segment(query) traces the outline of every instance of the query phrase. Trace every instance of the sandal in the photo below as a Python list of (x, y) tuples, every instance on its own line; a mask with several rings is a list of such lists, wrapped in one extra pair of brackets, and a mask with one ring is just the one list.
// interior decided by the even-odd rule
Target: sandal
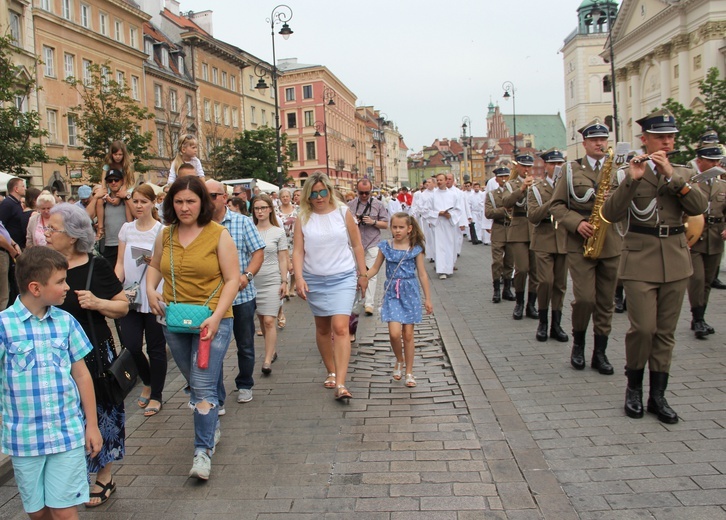
[(137, 399), (137, 405), (142, 409), (147, 407), (150, 401), (150, 398), (139, 396)]
[(338, 385), (335, 394), (335, 399), (339, 401), (345, 401), (347, 404), (352, 397), (352, 395), (344, 385)]
[(104, 485), (98, 481), (95, 482), (95, 485), (101, 487), (101, 491), (97, 492), (93, 492), (89, 493), (89, 498), (98, 498), (101, 500), (98, 502), (86, 502), (85, 505), (88, 508), (98, 507), (108, 501), (110, 497), (116, 490), (116, 485), (113, 479)]
[(282, 318), (278, 318), (277, 323), (278, 328), (280, 329), (284, 329), (286, 325), (286, 318), (284, 315)]
[(256, 333), (257, 336), (263, 336), (263, 334), (262, 330), (257, 330)]
[(392, 375), (393, 379), (399, 381), (400, 379), (401, 381), (403, 368), (405, 367), (405, 363), (403, 362), (399, 362), (397, 361), (394, 366), (393, 374)]
[(327, 389), (334, 389), (336, 386), (336, 374), (332, 372), (328, 373), (327, 377), (324, 383), (324, 387)]
[(411, 373), (407, 373), (405, 379), (405, 384), (406, 386), (411, 388), (416, 387), (417, 383), (416, 382), (413, 374)]
[(147, 406), (147, 407), (144, 412), (144, 417), (151, 417), (158, 414), (161, 410), (162, 408), (162, 404), (160, 401), (158, 406)]

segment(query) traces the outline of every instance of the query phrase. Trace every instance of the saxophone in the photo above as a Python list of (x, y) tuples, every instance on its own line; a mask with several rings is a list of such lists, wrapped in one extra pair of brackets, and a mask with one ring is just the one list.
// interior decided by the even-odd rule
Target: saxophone
[(600, 175), (598, 181), (598, 187), (589, 221), (593, 228), (593, 235), (584, 241), (584, 257), (590, 259), (598, 259), (602, 251), (606, 237), (607, 230), (610, 223), (601, 218), (600, 211), (604, 203), (606, 195), (610, 188), (610, 177), (613, 161), (614, 153), (611, 147), (606, 150), (607, 157), (600, 171)]

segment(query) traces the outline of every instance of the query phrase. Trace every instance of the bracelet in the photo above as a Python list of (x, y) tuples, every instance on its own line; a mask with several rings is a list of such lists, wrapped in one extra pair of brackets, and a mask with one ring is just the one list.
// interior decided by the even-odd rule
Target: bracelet
[(363, 274), (359, 274), (358, 277), (358, 278), (363, 277), (368, 278), (367, 273), (361, 273)]

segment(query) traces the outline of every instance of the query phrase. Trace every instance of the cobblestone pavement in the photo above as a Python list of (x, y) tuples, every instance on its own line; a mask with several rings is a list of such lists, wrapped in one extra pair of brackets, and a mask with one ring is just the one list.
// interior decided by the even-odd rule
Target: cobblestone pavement
[[(725, 291), (713, 291), (708, 319), (720, 332), (703, 342), (692, 339), (685, 311), (681, 318), (669, 400), (683, 420), (677, 425), (663, 425), (650, 416), (640, 420), (626, 419), (622, 412), (624, 376), (601, 376), (589, 369), (578, 373), (568, 366), (568, 344), (535, 342), (536, 320), (512, 321), (512, 303), (490, 304), (489, 247), (465, 245), (456, 275), (444, 281), (432, 279), (435, 313), (416, 328), (416, 389), (409, 389), (390, 378), (393, 361), (385, 326), (375, 317), (362, 317), (351, 363), (349, 387), (354, 396), (349, 405), (338, 404), (322, 385), (325, 371), (314, 343), (314, 326), (307, 305), (295, 297), (286, 305), (287, 327), (279, 336), (279, 358), (270, 377), (256, 376), (253, 402), (238, 405), (232, 392), (222, 422), (223, 436), (213, 460), (212, 479), (202, 484), (187, 478), (193, 454), (193, 424), (182, 389), (184, 383), (176, 368), (170, 370), (162, 413), (145, 420), (131, 395), (127, 408), (127, 457), (114, 469), (118, 490), (104, 507), (81, 511), (81, 517), (113, 520), (258, 519), (468, 520), (479, 519), (726, 519), (726, 384), (724, 311)], [(0, 520), (25, 518), (12, 477), (0, 487)], [(628, 320), (616, 314), (609, 356), (615, 367), (624, 365), (622, 341)], [(233, 344), (226, 359), (225, 376), (228, 391), (233, 391), (236, 360)], [(258, 368), (263, 345), (258, 337)]]
[[(492, 466), (492, 456), (511, 460), (510, 450), (536, 501), (540, 500), (516, 448), (525, 438), (531, 456), (542, 458), (582, 519), (726, 519), (726, 324), (724, 309), (726, 291), (712, 290), (707, 319), (718, 331), (706, 340), (696, 340), (690, 330), (690, 312), (686, 296), (678, 326), (668, 399), (682, 420), (676, 425), (661, 424), (650, 414), (639, 420), (626, 418), (622, 409), (624, 398), (624, 335), (628, 327), (627, 316), (615, 314), (608, 355), (617, 372), (612, 376), (603, 376), (589, 368), (577, 372), (569, 366), (569, 345), (550, 340), (545, 343), (535, 341), (536, 320), (513, 321), (511, 302), (491, 304), (490, 248), (465, 246), (456, 276), (433, 285), (453, 330), (441, 330), (447, 352), (450, 344), (462, 344), (466, 357), (460, 364), (472, 366), (507, 441), (492, 443), (502, 451), (494, 452), (483, 442), (485, 460)], [(563, 328), (569, 331), (569, 297), (564, 308)], [(452, 364), (459, 381), (459, 361), (452, 356)], [(592, 348), (592, 333), (588, 334), (588, 356)], [(462, 385), (468, 404), (467, 386)]]

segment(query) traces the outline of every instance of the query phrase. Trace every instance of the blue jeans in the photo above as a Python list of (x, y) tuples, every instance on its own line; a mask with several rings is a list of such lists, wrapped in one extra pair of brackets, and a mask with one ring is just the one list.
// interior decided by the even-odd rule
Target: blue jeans
[(254, 384), (253, 374), (255, 359), (254, 343), (255, 335), (255, 320), (256, 300), (252, 299), (251, 301), (232, 306), (234, 323), (233, 325), (234, 335), (237, 346), (237, 355), (239, 372), (235, 379), (235, 383), (237, 390), (242, 389), (251, 389)]
[[(197, 365), (197, 358), (199, 335), (189, 334), (171, 333), (164, 327), (165, 336), (174, 360), (190, 386), (190, 407), (194, 407), (195, 447), (195, 452), (204, 451), (211, 455), (214, 445), (214, 433), (218, 425), (219, 387), (224, 359), (230, 342), (232, 330), (232, 318), (223, 318), (220, 323), (219, 329), (213, 340), (210, 348), (209, 365), (207, 369), (200, 369)], [(213, 405), (207, 413), (200, 413), (195, 404), (205, 401)]]

